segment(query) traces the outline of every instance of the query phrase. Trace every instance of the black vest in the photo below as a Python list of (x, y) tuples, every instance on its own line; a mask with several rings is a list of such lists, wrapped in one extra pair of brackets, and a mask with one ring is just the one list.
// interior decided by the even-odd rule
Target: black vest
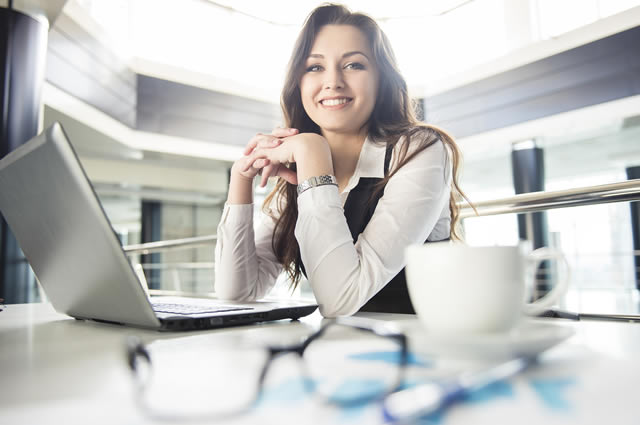
[[(344, 206), (344, 214), (353, 239), (354, 244), (369, 222), (374, 212), (378, 202), (384, 193), (383, 189), (372, 199), (375, 186), (382, 178), (360, 178), (358, 185), (350, 191)], [(415, 314), (409, 295), (406, 282), (404, 268), (362, 307), (359, 311), (398, 313), (408, 313)], [(387, 147), (384, 164), (384, 175), (388, 174), (392, 150)], [(302, 266), (303, 273), (307, 274)]]

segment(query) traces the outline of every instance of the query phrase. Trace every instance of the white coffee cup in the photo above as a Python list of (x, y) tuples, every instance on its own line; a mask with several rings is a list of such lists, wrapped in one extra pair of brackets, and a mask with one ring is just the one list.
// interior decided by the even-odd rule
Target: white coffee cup
[[(406, 251), (406, 276), (410, 297), (417, 314), (428, 331), (440, 333), (482, 333), (507, 331), (516, 325), (523, 315), (536, 315), (557, 302), (566, 293), (569, 276), (569, 267), (564, 255), (559, 251), (548, 248), (540, 248), (531, 252), (526, 242), (515, 246), (496, 246), (482, 247), (468, 246), (461, 243), (439, 242), (409, 246)], [(530, 297), (536, 270), (541, 261), (554, 259), (563, 263), (567, 270), (565, 277), (558, 280), (552, 290), (543, 297), (531, 303), (526, 302)]]

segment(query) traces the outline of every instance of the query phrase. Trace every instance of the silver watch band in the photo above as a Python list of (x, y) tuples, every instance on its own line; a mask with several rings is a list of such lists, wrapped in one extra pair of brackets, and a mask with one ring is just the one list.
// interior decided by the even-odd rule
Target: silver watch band
[(333, 185), (338, 186), (337, 179), (332, 175), (323, 175), (319, 176), (315, 176), (308, 179), (298, 184), (297, 189), (297, 194), (299, 195), (303, 192), (313, 187), (325, 185)]

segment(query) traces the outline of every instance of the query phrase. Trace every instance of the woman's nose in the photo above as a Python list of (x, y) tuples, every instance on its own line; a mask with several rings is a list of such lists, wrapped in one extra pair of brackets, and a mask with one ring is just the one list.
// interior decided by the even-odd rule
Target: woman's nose
[(341, 72), (337, 70), (329, 71), (325, 73), (324, 89), (339, 89), (344, 88), (344, 82), (343, 77)]

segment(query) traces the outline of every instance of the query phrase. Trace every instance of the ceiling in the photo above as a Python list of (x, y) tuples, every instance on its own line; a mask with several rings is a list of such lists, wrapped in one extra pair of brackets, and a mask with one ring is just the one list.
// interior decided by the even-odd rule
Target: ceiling
[[(311, 10), (324, 2), (316, 0), (272, 0), (268, 1), (258, 0), (205, 0), (213, 5), (276, 25), (283, 26), (292, 26), (299, 27)], [(407, 0), (383, 1), (361, 0), (345, 0), (338, 3), (344, 4), (354, 11), (362, 11), (380, 21), (411, 18), (423, 18), (441, 16), (469, 3), (474, 0), (435, 0), (423, 1)]]
[[(313, 8), (324, 2), (316, 0), (70, 0), (65, 9), (80, 8), (103, 29), (104, 36), (117, 45), (116, 52), (131, 58), (134, 68), (141, 66), (148, 72), (150, 63), (158, 66), (173, 67), (208, 76), (215, 87), (227, 88), (240, 95), (277, 103), (285, 69), (293, 43), (304, 20)], [(445, 90), (461, 83), (460, 77), (467, 73), (476, 79), (500, 72), (496, 59), (543, 41), (551, 41), (542, 49), (538, 47), (518, 56), (519, 62), (535, 60), (534, 54), (542, 56), (552, 54), (549, 48), (564, 49), (576, 47), (559, 42), (562, 34), (607, 18), (639, 4), (640, 0), (591, 0), (579, 8), (567, 9), (566, 3), (546, 0), (447, 0), (411, 1), (342, 0), (352, 10), (365, 12), (376, 19), (391, 41), (400, 69), (415, 97)], [(512, 61), (501, 61), (500, 67), (513, 67), (519, 64)], [(590, 41), (573, 37), (574, 44)], [(481, 74), (477, 71), (481, 64), (486, 68)], [(603, 36), (596, 31), (594, 37)]]
[[(640, 114), (640, 101), (630, 105), (610, 103), (572, 112), (569, 117), (553, 117), (463, 139), (459, 141), (465, 153), (464, 185), (473, 199), (476, 192), (479, 197), (507, 196), (511, 189), (510, 147), (513, 141), (533, 137), (545, 151), (547, 178), (552, 188), (562, 184), (574, 184), (576, 176), (606, 176), (602, 178), (624, 178), (624, 167), (640, 164), (640, 130), (634, 117)], [(44, 111), (48, 122), (61, 118), (69, 121), (65, 128), (78, 136), (72, 137), (82, 157), (93, 158), (142, 160), (163, 166), (170, 165), (177, 168), (225, 173), (230, 164), (229, 160), (220, 160), (134, 149), (51, 107)], [(355, 0), (343, 2), (355, 10), (362, 10), (383, 21), (388, 21), (420, 18), (431, 19), (450, 16), (472, 6), (477, 7), (501, 3), (497, 0), (450, 0), (417, 2), (408, 0), (386, 1), (373, 1)], [(309, 0), (292, 1), (226, 0), (193, 0), (218, 9), (241, 15), (248, 20), (260, 21), (276, 27), (292, 28), (295, 34), (306, 13), (321, 2)], [(550, 50), (532, 49), (527, 55), (522, 50), (495, 61), (492, 66), (479, 67), (468, 75), (470, 79), (515, 64), (509, 57), (521, 62), (529, 60), (536, 55), (548, 54)], [(258, 82), (262, 82), (260, 69), (254, 67), (246, 70)], [(558, 37), (547, 44), (564, 49), (563, 40), (572, 37)], [(154, 5), (175, 4), (175, 0), (152, 0)], [(99, 3), (99, 0), (71, 0), (70, 3)], [(109, 4), (128, 4), (129, 0), (115, 1), (109, 0)], [(165, 31), (169, 37), (177, 36), (176, 31)], [(469, 34), (465, 33), (462, 40), (471, 43)], [(242, 68), (242, 63), (236, 62), (236, 68)], [(273, 55), (272, 48), (264, 54)], [(134, 0), (143, 3), (149, 0)]]

